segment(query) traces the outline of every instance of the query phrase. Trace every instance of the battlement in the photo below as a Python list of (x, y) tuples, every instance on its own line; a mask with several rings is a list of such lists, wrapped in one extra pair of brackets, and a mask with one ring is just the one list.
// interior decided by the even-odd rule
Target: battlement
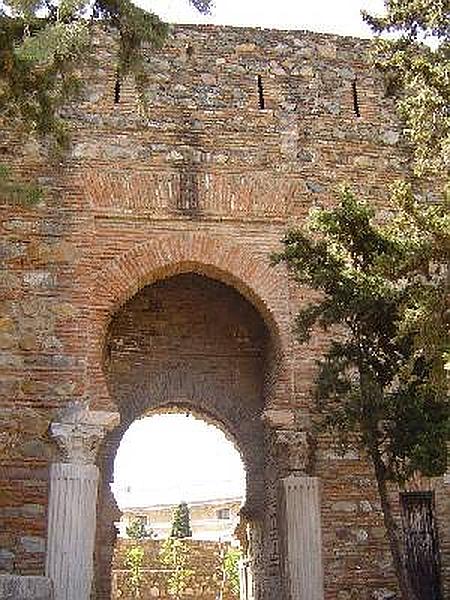
[[(148, 107), (148, 126), (153, 125), (153, 110), (168, 116), (173, 110), (182, 118), (199, 111), (224, 119), (223, 125), (239, 128), (239, 118), (265, 120), (268, 126), (276, 127), (277, 123), (270, 121), (296, 117), (302, 119), (317, 118), (332, 119), (336, 122), (360, 118), (373, 123), (386, 121), (387, 114), (392, 112), (392, 104), (385, 99), (380, 75), (370, 65), (368, 40), (298, 31), (285, 31), (200, 25), (176, 25), (171, 27), (167, 42), (161, 50), (145, 49), (148, 82), (143, 93)], [(106, 114), (113, 108), (117, 119), (119, 114), (131, 114), (136, 108), (136, 92), (130, 81), (116, 82), (112, 44), (100, 36), (95, 49), (98, 66), (93, 72), (87, 94), (89, 112)]]

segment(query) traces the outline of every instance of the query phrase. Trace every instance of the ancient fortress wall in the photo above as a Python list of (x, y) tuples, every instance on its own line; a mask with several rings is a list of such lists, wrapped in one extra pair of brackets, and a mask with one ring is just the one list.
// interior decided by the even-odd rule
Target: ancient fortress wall
[[(361, 455), (338, 456), (326, 436), (304, 449), (314, 407), (311, 394), (316, 362), (328, 340), (318, 333), (307, 346), (300, 346), (291, 335), (292, 315), (312, 298), (311, 292), (295, 285), (282, 269), (270, 267), (269, 258), (288, 228), (301, 224), (313, 206), (331, 206), (339, 186), (347, 182), (362, 197), (389, 211), (385, 189), (407, 169), (392, 103), (385, 95), (381, 77), (370, 67), (367, 41), (310, 33), (200, 26), (175, 26), (164, 49), (148, 53), (145, 115), (131, 79), (116, 85), (113, 46), (99, 39), (82, 104), (65, 109), (71, 128), (71, 144), (67, 156), (56, 161), (30, 137), (24, 142), (3, 123), (0, 139), (0, 161), (25, 178), (37, 178), (47, 191), (45, 200), (32, 208), (0, 203), (1, 310), (0, 323), (0, 421), (1, 425), (0, 572), (43, 574), (46, 548), (49, 464), (60, 459), (60, 451), (47, 430), (61, 408), (81, 402), (92, 409), (120, 412), (122, 424), (104, 441), (98, 460), (102, 475), (98, 508), (97, 585), (108, 590), (107, 578), (114, 540), (111, 524), (117, 514), (108, 489), (114, 453), (128, 420), (164, 405), (190, 404), (206, 417), (219, 422), (247, 455), (250, 472), (249, 491), (264, 488), (261, 533), (265, 541), (257, 543), (261, 599), (276, 600), (281, 597), (282, 564), (276, 488), (279, 478), (304, 471), (320, 479), (325, 598), (329, 600), (387, 598), (393, 578), (374, 482)], [(198, 306), (231, 307), (218, 337), (214, 332), (214, 314), (195, 320), (195, 362), (190, 355), (172, 378), (169, 371), (183, 338), (189, 355), (189, 313), (197, 316)], [(436, 508), (447, 592), (450, 573), (448, 484), (433, 482), (425, 484), (436, 488)], [(132, 369), (148, 356), (159, 382)], [(151, 314), (153, 301), (171, 304), (162, 320)], [(186, 272), (211, 282), (182, 288)], [(202, 346), (200, 339), (209, 336), (218, 343)], [(177, 297), (183, 307), (177, 324)], [(236, 406), (247, 416), (239, 420)]]

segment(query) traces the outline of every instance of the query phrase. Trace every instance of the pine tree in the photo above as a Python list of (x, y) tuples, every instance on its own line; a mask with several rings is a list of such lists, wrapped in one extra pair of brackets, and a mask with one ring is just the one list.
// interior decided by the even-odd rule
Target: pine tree
[[(63, 146), (67, 139), (67, 133), (64, 121), (60, 115), (60, 107), (80, 97), (83, 81), (79, 65), (91, 65), (94, 58), (91, 48), (92, 38), (101, 29), (109, 38), (118, 39), (119, 44), (115, 67), (118, 80), (131, 73), (141, 96), (145, 81), (144, 62), (142, 52), (143, 46), (160, 47), (168, 36), (168, 26), (155, 15), (136, 6), (129, 0), (48, 0), (44, 2), (24, 0), (4, 0), (0, 6), (0, 117), (8, 121), (8, 126), (43, 136), (51, 135)], [(192, 0), (192, 4), (202, 12), (208, 11), (210, 0)]]
[[(442, 475), (447, 469), (447, 443), (450, 437), (448, 380), (444, 374), (450, 367), (450, 190), (448, 184), (450, 157), (450, 116), (448, 110), (450, 94), (450, 6), (447, 0), (386, 0), (384, 17), (364, 16), (378, 36), (374, 44), (374, 64), (386, 74), (386, 93), (394, 96), (411, 154), (411, 180), (397, 182), (391, 193), (394, 215), (387, 223), (370, 207), (358, 201), (348, 189), (344, 191), (336, 208), (312, 213), (307, 229), (290, 232), (284, 240), (284, 251), (275, 258), (285, 263), (296, 280), (320, 292), (323, 299), (298, 313), (296, 330), (300, 340), (306, 343), (314, 326), (326, 329), (337, 325), (338, 331), (319, 366), (316, 392), (321, 424), (332, 430), (342, 448), (355, 443), (365, 451), (374, 468), (385, 524), (402, 599), (415, 600), (405, 566), (402, 533), (393, 516), (388, 490), (389, 482), (401, 485), (417, 473), (432, 476)], [(424, 183), (430, 174), (438, 174), (435, 185), (443, 182), (442, 194), (437, 203), (427, 206), (414, 191), (414, 185)], [(384, 38), (383, 33), (395, 33), (395, 37)]]
[(190, 515), (189, 508), (186, 502), (181, 502), (177, 507), (174, 512), (171, 533), (171, 538), (185, 538), (192, 537), (192, 532), (190, 526)]
[[(380, 17), (364, 13), (364, 17), (377, 36), (374, 45), (374, 65), (385, 73), (386, 91), (394, 96), (405, 135), (411, 150), (411, 166), (414, 177), (409, 181), (398, 182), (393, 186), (392, 201), (403, 217), (403, 226), (409, 227), (410, 235), (422, 240), (423, 260), (417, 251), (415, 258), (418, 284), (405, 305), (402, 318), (402, 327), (407, 328), (416, 335), (416, 346), (436, 357), (434, 372), (437, 377), (443, 377), (441, 367), (443, 357), (446, 371), (450, 372), (450, 345), (449, 341), (450, 319), (450, 183), (449, 179), (450, 159), (450, 114), (448, 108), (450, 101), (450, 3), (446, 0), (385, 0), (385, 15)], [(435, 206), (426, 206), (414, 189), (434, 183), (434, 190), (437, 195), (441, 186), (441, 196)], [(430, 288), (423, 282), (440, 272), (440, 285), (437, 293), (430, 293)], [(387, 38), (383, 34), (396, 34)], [(443, 353), (440, 358), (436, 349)]]
[[(448, 109), (450, 97), (450, 3), (446, 0), (385, 0), (385, 15), (380, 17), (364, 13), (364, 17), (377, 36), (374, 48), (375, 64), (386, 74), (387, 92), (396, 98), (400, 114), (404, 122), (404, 130), (411, 145), (413, 156), (415, 173), (419, 175), (434, 173), (448, 178), (450, 163), (450, 115)], [(386, 34), (396, 34), (387, 38), (382, 35)]]

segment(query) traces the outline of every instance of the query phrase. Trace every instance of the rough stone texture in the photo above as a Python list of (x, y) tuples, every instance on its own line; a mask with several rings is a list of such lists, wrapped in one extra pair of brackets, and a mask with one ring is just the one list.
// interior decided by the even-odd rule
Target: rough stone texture
[[(186, 568), (194, 573), (188, 578), (186, 590), (182, 597), (187, 600), (216, 600), (217, 594), (221, 588), (223, 573), (222, 569), (223, 557), (230, 546), (225, 543), (188, 540), (184, 540), (188, 549)], [(139, 544), (144, 550), (142, 569), (143, 578), (140, 595), (141, 600), (150, 600), (155, 597), (164, 600), (171, 600), (171, 596), (167, 592), (167, 581), (170, 574), (166, 566), (161, 563), (160, 554), (163, 542), (154, 540), (147, 540)], [(135, 597), (131, 590), (127, 579), (128, 571), (126, 563), (126, 551), (137, 543), (131, 541), (119, 539), (115, 547), (112, 574), (112, 600), (131, 600)], [(238, 600), (226, 584), (223, 590), (223, 600)]]
[(0, 575), (0, 600), (53, 600), (52, 586), (50, 580), (44, 577), (28, 576), (6, 575)]
[[(123, 82), (119, 104), (114, 104), (115, 68), (112, 45), (100, 39), (95, 50), (99, 63), (89, 74), (84, 103), (66, 110), (72, 129), (71, 155), (60, 164), (50, 160), (45, 149), (31, 139), (23, 142), (1, 122), (1, 160), (26, 178), (36, 179), (47, 188), (46, 200), (33, 207), (0, 205), (1, 268), (0, 359), (0, 570), (26, 574), (43, 574), (45, 558), (41, 545), (23, 544), (23, 538), (46, 538), (48, 465), (59, 458), (58, 448), (46, 431), (59, 409), (78, 400), (96, 410), (127, 412), (123, 393), (127, 373), (111, 377), (108, 353), (109, 334), (119, 327), (121, 314), (135, 315), (140, 325), (151, 322), (157, 311), (134, 310), (154, 284), (169, 291), (171, 276), (192, 272), (211, 280), (208, 290), (224, 285), (223, 302), (240, 293), (239, 311), (229, 323), (244, 326), (252, 304), (252, 321), (265, 333), (247, 347), (251, 354), (231, 369), (229, 351), (222, 365), (214, 354), (210, 364), (221, 380), (232, 373), (222, 389), (228, 398), (223, 415), (216, 400), (206, 412), (204, 399), (190, 397), (192, 407), (216, 419), (243, 448), (264, 448), (257, 462), (264, 465), (265, 522), (253, 524), (254, 560), (266, 566), (257, 583), (264, 600), (279, 600), (279, 549), (275, 519), (277, 482), (291, 472), (307, 472), (321, 479), (325, 600), (347, 597), (367, 600), (395, 589), (373, 475), (362, 455), (339, 456), (327, 435), (316, 440), (313, 461), (304, 446), (314, 409), (311, 391), (318, 358), (328, 342), (325, 336), (316, 334), (308, 345), (300, 346), (293, 338), (291, 328), (294, 312), (314, 298), (311, 292), (295, 285), (281, 268), (270, 268), (268, 258), (288, 227), (302, 223), (311, 207), (333, 204), (335, 187), (348, 181), (357, 193), (388, 212), (386, 187), (405, 172), (406, 164), (391, 100), (385, 97), (381, 78), (368, 65), (368, 45), (366, 41), (308, 33), (197, 26), (175, 26), (165, 49), (148, 53), (148, 116), (141, 115), (132, 81)], [(106, 443), (99, 461), (103, 479), (99, 498), (96, 567), (107, 564), (115, 541), (110, 525), (118, 516), (107, 487), (117, 438), (109, 448)], [(450, 594), (449, 484), (423, 480), (415, 485), (434, 490), (442, 558), (444, 597)], [(239, 399), (248, 385), (247, 408), (256, 407), (255, 427), (265, 434), (246, 441), (234, 432), (230, 388)], [(210, 380), (199, 365), (188, 389), (209, 389)], [(182, 322), (179, 332), (172, 330), (172, 358), (178, 342), (185, 365), (187, 360)], [(156, 391), (165, 405), (164, 385), (151, 387), (144, 377), (134, 391)], [(261, 75), (266, 108), (258, 107), (257, 75)], [(255, 376), (258, 348), (265, 362), (257, 388)], [(354, 114), (352, 83), (356, 78), (360, 117)], [(130, 411), (159, 407), (154, 395), (147, 406), (130, 403)], [(246, 346), (238, 331), (233, 343), (243, 351)], [(148, 334), (158, 351), (158, 331)], [(192, 313), (200, 334), (200, 310)], [(135, 341), (141, 341), (143, 333), (136, 329)], [(159, 369), (168, 358), (160, 353)], [(298, 450), (285, 452), (291, 442)], [(152, 367), (158, 372), (157, 353)]]

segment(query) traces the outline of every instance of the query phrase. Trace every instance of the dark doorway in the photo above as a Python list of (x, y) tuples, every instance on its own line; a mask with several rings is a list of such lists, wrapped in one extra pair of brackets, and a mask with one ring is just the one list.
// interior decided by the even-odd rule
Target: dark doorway
[(434, 513), (434, 500), (432, 492), (409, 492), (401, 494), (402, 519), (405, 537), (407, 567), (412, 587), (418, 600), (442, 600), (440, 580), (440, 567), (438, 537), (435, 524)]

